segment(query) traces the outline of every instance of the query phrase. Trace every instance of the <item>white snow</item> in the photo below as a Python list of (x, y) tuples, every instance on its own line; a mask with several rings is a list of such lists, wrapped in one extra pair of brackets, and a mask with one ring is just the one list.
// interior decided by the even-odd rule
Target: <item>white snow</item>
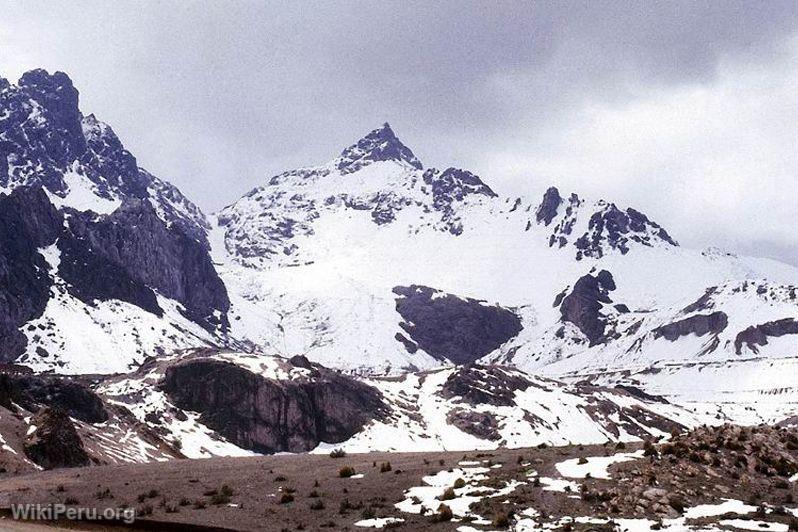
[(580, 458), (570, 459), (556, 464), (555, 466), (558, 471), (563, 477), (572, 478), (586, 478), (589, 474), (591, 478), (606, 479), (611, 478), (608, 469), (610, 465), (637, 459), (643, 457), (643, 450), (632, 453), (620, 453), (609, 456), (595, 456), (586, 458), (587, 463), (583, 464), (579, 464)]
[(378, 518), (366, 519), (355, 522), (355, 526), (369, 528), (383, 528), (387, 525), (404, 522), (404, 519), (400, 518), (392, 517), (384, 517)]

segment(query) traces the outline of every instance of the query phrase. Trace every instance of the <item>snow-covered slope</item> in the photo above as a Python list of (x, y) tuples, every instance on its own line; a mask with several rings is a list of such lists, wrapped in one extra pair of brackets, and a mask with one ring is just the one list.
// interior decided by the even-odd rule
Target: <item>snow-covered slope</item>
[[(622, 208), (606, 200), (591, 200), (549, 188), (542, 198), (504, 197), (489, 182), (466, 171), (426, 169), (386, 124), (370, 133), (329, 163), (277, 175), (216, 215), (211, 234), (212, 253), (231, 296), (231, 325), (233, 334), (284, 356), (307, 355), (313, 361), (359, 373), (399, 373), (481, 358), (557, 377), (615, 382), (633, 371), (640, 386), (668, 394), (680, 385), (708, 401), (718, 399), (709, 382), (715, 378), (725, 393), (747, 389), (766, 394), (787, 383), (767, 383), (767, 369), (773, 361), (797, 356), (798, 338), (791, 320), (797, 317), (792, 285), (798, 283), (798, 269), (773, 260), (739, 257), (715, 249), (701, 251), (680, 247), (674, 236), (633, 208)], [(705, 388), (697, 363), (721, 364), (727, 373), (709, 378)], [(678, 373), (671, 379), (657, 368), (678, 363), (696, 373)], [(520, 329), (508, 325), (502, 318), (502, 309), (516, 315)], [(596, 285), (599, 272), (607, 271), (612, 288)], [(488, 311), (476, 312), (472, 303), (479, 300)], [(473, 345), (493, 345), (488, 354)], [(709, 291), (703, 304), (689, 306)], [(741, 372), (758, 383), (733, 376)], [(452, 357), (452, 348), (460, 349), (460, 357)]]
[[(608, 388), (585, 385), (568, 385), (499, 366), (472, 366), (413, 373), (391, 378), (353, 378), (333, 375), (324, 368), (299, 357), (292, 360), (230, 351), (192, 350), (150, 361), (136, 373), (110, 379), (99, 387), (99, 393), (112, 403), (127, 407), (141, 421), (169, 441), (182, 441), (181, 451), (189, 457), (247, 454), (253, 450), (326, 452), (341, 447), (350, 452), (494, 449), (498, 446), (521, 447), (542, 444), (592, 443), (639, 440), (646, 437), (667, 435), (673, 430), (713, 421), (713, 417), (694, 413), (631, 389)], [(336, 434), (331, 428), (362, 416), (359, 422)], [(200, 391), (188, 394), (175, 384), (179, 383)], [(348, 394), (355, 390), (358, 401), (350, 402)], [(312, 418), (312, 428), (307, 426), (306, 416)], [(305, 398), (316, 397), (312, 406)]]
[(215, 272), (207, 252), (206, 231), (209, 227), (205, 215), (174, 186), (138, 167), (135, 157), (126, 150), (111, 128), (92, 115), (83, 115), (78, 106), (78, 94), (67, 74), (35, 70), (24, 74), (15, 86), (0, 77), (0, 255), (0, 360), (21, 362), (36, 369), (68, 373), (111, 372), (126, 371), (150, 354), (191, 346), (226, 344), (226, 311), (229, 304), (224, 287)]

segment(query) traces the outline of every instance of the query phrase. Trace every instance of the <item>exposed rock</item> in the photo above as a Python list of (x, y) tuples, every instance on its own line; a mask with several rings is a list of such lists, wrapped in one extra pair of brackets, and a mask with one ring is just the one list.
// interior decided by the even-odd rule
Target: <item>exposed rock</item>
[(599, 258), (605, 254), (605, 248), (618, 250), (623, 254), (628, 254), (630, 242), (635, 242), (643, 245), (650, 246), (656, 241), (662, 241), (673, 246), (678, 246), (665, 229), (649, 219), (643, 214), (631, 208), (622, 211), (613, 204), (609, 203), (592, 215), (588, 225), (588, 231), (575, 242), (578, 252), (577, 256), (578, 260), (585, 256)]
[(15, 404), (33, 413), (43, 407), (53, 407), (66, 412), (68, 416), (89, 423), (100, 423), (108, 420), (108, 415), (100, 398), (86, 386), (67, 377), (21, 374), (0, 373), (0, 405), (10, 410), (14, 410)]
[(399, 296), (396, 300), (396, 310), (405, 321), (399, 324), (418, 347), (437, 359), (446, 359), (459, 364), (472, 362), (488, 354), (518, 334), (522, 330), (521, 319), (510, 310), (494, 305), (489, 305), (482, 301), (445, 294), (427, 286), (412, 285), (408, 287), (397, 286), (392, 291)]
[(682, 309), (682, 314), (690, 314), (697, 311), (703, 311), (711, 309), (713, 305), (712, 297), (717, 291), (717, 287), (709, 287), (699, 299)]
[(718, 334), (724, 330), (728, 324), (728, 316), (723, 312), (717, 311), (710, 314), (699, 314), (665, 325), (659, 327), (653, 330), (655, 338), (663, 337), (670, 341), (675, 341), (680, 337), (692, 334), (699, 336), (703, 336), (707, 334)]
[(464, 432), (481, 439), (496, 441), (502, 439), (498, 429), (498, 422), (492, 414), (483, 412), (478, 412), (456, 408), (448, 412), (446, 417), (447, 423), (453, 425)]
[(302, 452), (311, 450), (321, 442), (336, 443), (344, 441), (361, 430), (366, 423), (383, 417), (388, 412), (381, 395), (376, 389), (352, 379), (318, 367), (319, 374), (310, 379), (284, 381), (267, 379), (230, 363), (213, 360), (194, 359), (168, 367), (161, 387), (179, 408), (200, 412), (200, 421), (238, 446), (260, 452)]
[(606, 325), (606, 318), (601, 312), (603, 305), (613, 303), (608, 294), (617, 288), (611, 273), (605, 270), (600, 270), (595, 276), (588, 274), (580, 278), (575, 284), (571, 292), (563, 298), (560, 307), (562, 321), (573, 323), (588, 339), (591, 346), (603, 342)]
[(382, 127), (372, 131), (353, 145), (347, 148), (341, 153), (337, 166), (338, 170), (345, 174), (354, 172), (373, 162), (391, 160), (402, 161), (417, 169), (422, 169), (422, 165), (409, 148), (404, 145), (396, 136), (388, 123), (384, 123)]
[(187, 317), (206, 327), (227, 326), (226, 315), (230, 304), (225, 287), (214, 268), (206, 248), (198, 241), (186, 235), (177, 227), (168, 227), (158, 216), (151, 204), (145, 201), (130, 201), (106, 217), (95, 218), (87, 214), (75, 213), (69, 217), (69, 237), (58, 243), (65, 259), (59, 271), (72, 286), (73, 293), (83, 300), (115, 298), (128, 301), (154, 313), (161, 314), (152, 289), (183, 304)]
[(12, 189), (22, 186), (42, 186), (57, 197), (66, 198), (70, 190), (69, 176), (82, 181), (100, 198), (111, 200), (148, 198), (158, 206), (159, 213), (167, 223), (177, 225), (207, 247), (204, 230), (207, 226), (203, 213), (175, 188), (138, 167), (135, 157), (126, 150), (112, 129), (92, 115), (83, 116), (79, 108), (79, 95), (68, 76), (60, 71), (52, 74), (38, 68), (24, 74), (16, 86), (6, 83), (0, 84), (0, 161), (0, 187)]
[(542, 201), (536, 211), (536, 219), (538, 223), (543, 222), (547, 227), (557, 215), (559, 207), (563, 202), (563, 200), (560, 195), (558, 189), (554, 187), (550, 187), (545, 193)]
[(784, 318), (784, 319), (768, 322), (754, 326), (749, 327), (738, 334), (735, 339), (735, 346), (736, 354), (741, 354), (744, 345), (755, 353), (758, 353), (757, 345), (768, 345), (768, 337), (780, 337), (785, 335), (798, 334), (798, 322), (793, 318)]
[(9, 195), (0, 195), (0, 288), (0, 361), (12, 361), (24, 351), (27, 342), (25, 336), (17, 329), (24, 323), (43, 314), (48, 300), (51, 283), (48, 271), (49, 267), (38, 249), (53, 244), (60, 230), (62, 219), (41, 188), (22, 187), (15, 190)]
[(529, 388), (533, 383), (527, 379), (510, 371), (494, 366), (485, 366), (474, 364), (468, 364), (450, 375), (441, 388), (440, 395), (447, 399), (454, 399), (472, 405), (515, 406), (515, 392)]
[(66, 412), (57, 408), (45, 407), (33, 417), (31, 424), (37, 428), (27, 435), (23, 443), (23, 451), (28, 458), (45, 469), (51, 469), (67, 467), (76, 467), (90, 465), (90, 459), (74, 426)]

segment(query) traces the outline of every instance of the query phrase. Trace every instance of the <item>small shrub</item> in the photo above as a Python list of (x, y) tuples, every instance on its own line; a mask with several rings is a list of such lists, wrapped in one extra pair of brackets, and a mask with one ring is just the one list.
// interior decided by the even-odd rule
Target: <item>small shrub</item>
[(356, 474), (354, 468), (350, 466), (344, 466), (346, 467), (342, 467), (339, 471), (339, 477), (342, 478), (348, 478), (353, 476)]
[(153, 509), (152, 505), (148, 504), (146, 504), (140, 507), (139, 507), (136, 513), (139, 516), (147, 516), (152, 514), (153, 513)]
[(66, 499), (65, 497), (63, 504), (66, 505), (75, 505), (79, 504), (79, 500), (73, 497), (67, 497)]
[(342, 458), (346, 457), (346, 453), (343, 449), (337, 448), (330, 452), (330, 457), (333, 458)]
[(287, 477), (286, 477), (282, 475), (279, 475), (275, 477), (274, 481), (277, 482), (284, 482), (288, 480)]
[(63, 492), (65, 491), (65, 487), (62, 485), (58, 485), (56, 489), (56, 492)]
[(456, 479), (453, 485), (454, 490), (455, 489), (460, 489), (464, 487), (465, 487), (466, 483), (464, 479), (463, 478), (459, 478), (457, 479)]
[(492, 521), (493, 526), (501, 528), (505, 528), (509, 527), (510, 523), (510, 518), (508, 514), (504, 512), (500, 511), (494, 517)]
[(287, 493), (283, 492), (280, 497), (279, 502), (279, 504), (285, 504), (290, 503), (294, 501), (294, 497), (291, 493)]
[(201, 500), (196, 500), (193, 505), (194, 509), (205, 509), (207, 505), (206, 505), (205, 501)]
[(372, 519), (376, 517), (376, 512), (373, 507), (369, 505), (369, 506), (365, 507), (361, 513), (361, 517), (365, 520), (366, 519)]
[(322, 510), (326, 507), (321, 499), (315, 499), (310, 505), (310, 509), (313, 510)]
[(392, 467), (390, 462), (385, 462), (380, 465), (380, 472), (383, 473), (388, 472), (392, 470)]
[(451, 487), (445, 489), (443, 493), (438, 498), (438, 499), (443, 501), (455, 499), (456, 495), (453, 488)]
[(315, 490), (315, 489), (311, 491), (308, 496), (310, 498), (319, 498), (320, 496), (320, 495), (317, 490)]
[(183, 506), (183, 507), (187, 506), (191, 504), (189, 499), (185, 497), (182, 497), (179, 502), (179, 506)]
[(584, 465), (588, 463), (588, 462), (587, 458), (583, 457), (580, 457), (578, 460), (578, 464), (580, 465)]
[(685, 508), (685, 504), (683, 500), (677, 496), (673, 495), (668, 498), (668, 504), (675, 510), (680, 514), (684, 512)]
[(96, 492), (95, 497), (99, 500), (103, 500), (108, 498), (112, 498), (113, 496), (109, 488), (106, 487), (105, 489), (100, 491)]
[(231, 500), (231, 496), (229, 494), (219, 491), (211, 496), (210, 501), (211, 504), (216, 505), (228, 504)]
[(453, 513), (451, 509), (448, 505), (441, 504), (438, 509), (437, 513), (434, 517), (434, 521), (440, 522), (444, 522), (449, 521), (453, 518)]

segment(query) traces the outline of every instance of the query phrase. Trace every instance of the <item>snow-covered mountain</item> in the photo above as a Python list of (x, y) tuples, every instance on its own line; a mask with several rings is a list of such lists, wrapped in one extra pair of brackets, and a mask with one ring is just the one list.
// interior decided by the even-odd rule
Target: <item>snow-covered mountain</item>
[(110, 128), (91, 115), (84, 116), (78, 108), (78, 93), (67, 75), (36, 70), (24, 74), (15, 86), (0, 78), (0, 308), (0, 359), (27, 364), (36, 369), (72, 373), (104, 373), (129, 370), (148, 355), (181, 347), (226, 343), (228, 300), (225, 287), (214, 270), (208, 252), (205, 215), (173, 186), (141, 169)]
[[(426, 383), (454, 366), (472, 363), (509, 366), (549, 378), (606, 385), (623, 384), (665, 396), (696, 411), (744, 421), (773, 421), (795, 414), (798, 392), (790, 376), (795, 374), (798, 319), (795, 296), (798, 269), (776, 261), (680, 247), (677, 237), (639, 211), (536, 183), (529, 185), (546, 193), (524, 197), (506, 197), (490, 180), (460, 168), (427, 168), (385, 123), (325, 164), (284, 172), (212, 216), (206, 216), (176, 188), (141, 169), (109, 127), (78, 109), (78, 94), (66, 74), (38, 70), (25, 74), (16, 85), (0, 80), (0, 352), (3, 360), (61, 373), (110, 373), (134, 370), (150, 355), (166, 360), (177, 351), (198, 348), (232, 348), (243, 357), (304, 357), (323, 366), (372, 379), (388, 376), (404, 379), (404, 386), (418, 389), (419, 402), (431, 392)], [(393, 393), (384, 383), (377, 386), (386, 397)], [(430, 435), (442, 429), (421, 424)]]
[(730, 402), (760, 403), (772, 397), (786, 406), (765, 409), (764, 420), (794, 411), (798, 392), (790, 380), (795, 368), (798, 269), (777, 261), (737, 256), (715, 249), (685, 250), (665, 229), (635, 209), (563, 193), (551, 186), (541, 198), (504, 197), (486, 180), (464, 170), (426, 168), (385, 123), (326, 164), (280, 174), (216, 215), (211, 234), (213, 255), (231, 295), (232, 333), (283, 356), (304, 355), (326, 365), (361, 373), (394, 373), (478, 360), (511, 365), (556, 377), (632, 383), (677, 400), (706, 403), (729, 402), (731, 394), (747, 391)]

